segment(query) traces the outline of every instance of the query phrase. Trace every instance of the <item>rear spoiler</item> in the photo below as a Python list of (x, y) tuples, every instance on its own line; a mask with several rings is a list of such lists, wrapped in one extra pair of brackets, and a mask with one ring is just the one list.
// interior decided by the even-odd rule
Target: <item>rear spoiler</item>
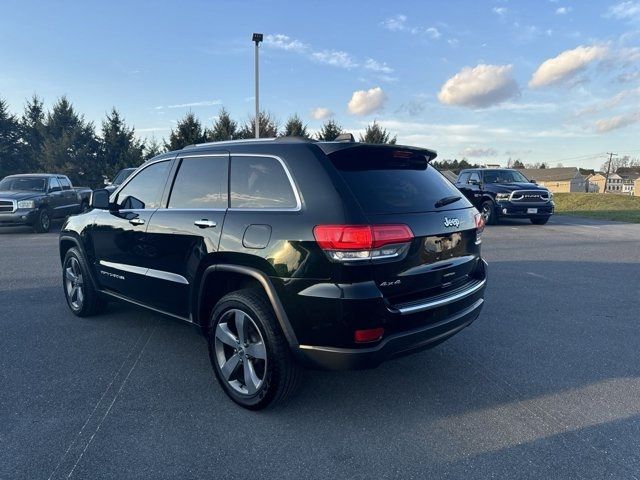
[(339, 151), (348, 150), (352, 151), (357, 150), (361, 150), (365, 153), (383, 150), (387, 155), (392, 151), (396, 151), (401, 158), (403, 152), (413, 155), (424, 155), (426, 159), (427, 163), (431, 161), (437, 157), (437, 152), (434, 150), (418, 147), (390, 144), (372, 144), (356, 142), (350, 142), (340, 141), (338, 142), (319, 142), (316, 144), (326, 155), (330, 155)]

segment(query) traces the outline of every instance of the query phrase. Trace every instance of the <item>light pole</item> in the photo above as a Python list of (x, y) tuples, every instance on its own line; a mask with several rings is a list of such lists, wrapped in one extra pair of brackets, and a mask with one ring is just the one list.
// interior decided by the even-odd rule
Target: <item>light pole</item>
[(255, 138), (259, 138), (259, 43), (263, 41), (263, 33), (253, 33), (252, 40), (255, 44)]

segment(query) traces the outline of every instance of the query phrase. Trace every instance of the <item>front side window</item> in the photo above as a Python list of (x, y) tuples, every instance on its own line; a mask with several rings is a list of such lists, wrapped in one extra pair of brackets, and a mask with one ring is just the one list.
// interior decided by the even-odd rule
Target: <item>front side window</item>
[(231, 159), (230, 189), (230, 200), (232, 208), (249, 209), (259, 208), (278, 209), (295, 209), (298, 204), (294, 191), (282, 164), (277, 159), (270, 157), (236, 156)]
[(468, 183), (474, 183), (472, 182), (480, 183), (480, 177), (478, 173), (476, 172), (472, 172), (474, 173), (471, 173)]
[(228, 157), (222, 156), (220, 157), (210, 157), (188, 158), (182, 160), (176, 176), (169, 201), (168, 208), (192, 209), (226, 209), (228, 201), (227, 196), (227, 179)]
[(457, 183), (464, 184), (466, 184), (470, 176), (470, 173), (466, 172), (468, 173), (464, 173), (460, 174), (460, 176), (457, 181)]
[(170, 168), (170, 161), (166, 160), (152, 164), (142, 170), (134, 177), (130, 180), (118, 194), (116, 201), (122, 209), (150, 209), (159, 208), (162, 194)]

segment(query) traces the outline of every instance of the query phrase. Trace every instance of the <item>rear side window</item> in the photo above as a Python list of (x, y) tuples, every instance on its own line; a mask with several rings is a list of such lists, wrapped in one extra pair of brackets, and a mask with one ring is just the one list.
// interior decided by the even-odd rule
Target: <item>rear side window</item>
[(171, 161), (167, 160), (152, 164), (137, 173), (123, 188), (118, 194), (117, 201), (123, 209), (148, 209), (159, 208), (162, 194), (167, 178)]
[(71, 189), (71, 185), (69, 180), (67, 178), (63, 177), (59, 177), (58, 179), (63, 190), (67, 190)]
[(283, 166), (275, 157), (233, 156), (231, 162), (230, 187), (230, 200), (232, 208), (249, 209), (294, 209), (298, 207), (298, 202), (291, 183)]
[(63, 190), (62, 189), (59, 182), (56, 177), (51, 177), (49, 181), (49, 191), (54, 192), (59, 191)]
[[(421, 212), (435, 210), (434, 204), (444, 197), (461, 195), (459, 190), (437, 171), (435, 167), (429, 165), (426, 156), (418, 152), (397, 149), (363, 146), (336, 151), (328, 156), (340, 173), (365, 212), (371, 214), (387, 214)], [(450, 208), (460, 208), (469, 204), (463, 200), (452, 204)]]
[(210, 157), (188, 158), (182, 160), (173, 185), (168, 207), (186, 209), (227, 209), (227, 175), (228, 157), (222, 157)]

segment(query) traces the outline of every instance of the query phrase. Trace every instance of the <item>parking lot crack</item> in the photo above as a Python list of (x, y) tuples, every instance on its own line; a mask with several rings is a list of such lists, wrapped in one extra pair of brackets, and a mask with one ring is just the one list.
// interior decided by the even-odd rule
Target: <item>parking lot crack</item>
[(49, 476), (49, 480), (60, 478), (71, 478), (74, 472), (108, 416), (143, 354), (156, 326), (147, 325), (135, 341), (129, 353), (117, 371), (87, 418), (82, 427), (65, 451), (54, 469)]

